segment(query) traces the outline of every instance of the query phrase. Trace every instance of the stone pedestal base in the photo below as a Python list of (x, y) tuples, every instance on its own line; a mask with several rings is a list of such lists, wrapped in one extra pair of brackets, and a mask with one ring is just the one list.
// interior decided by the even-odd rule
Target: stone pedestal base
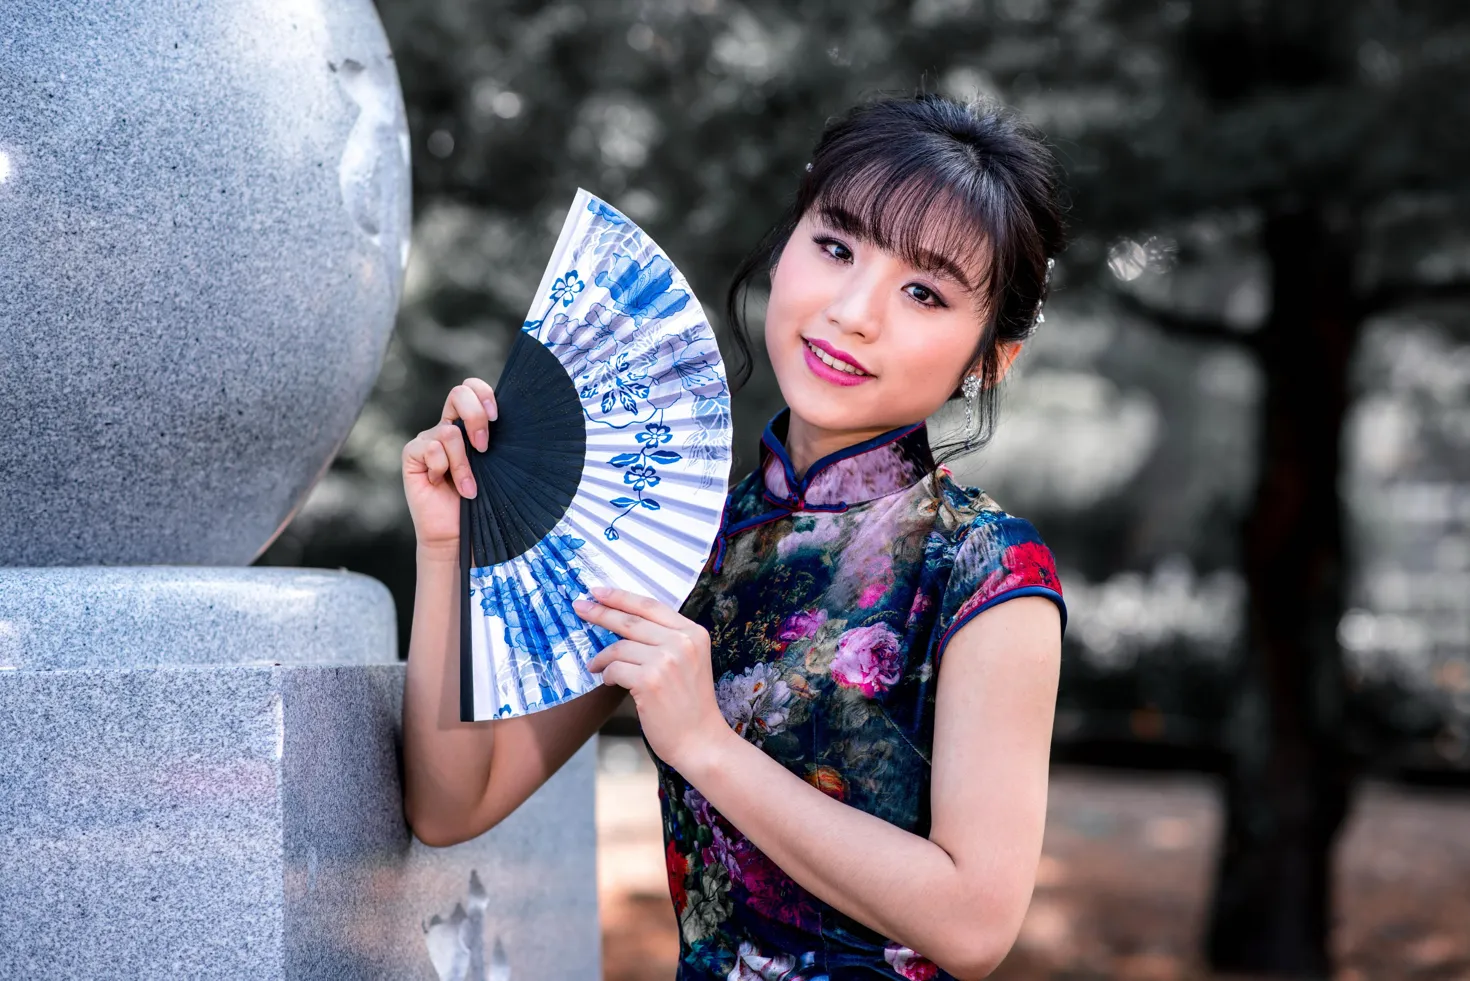
[(396, 660), (392, 599), (380, 583), (354, 574), (282, 569), (86, 567), (0, 570), (0, 796), (0, 978), (461, 979), (468, 981), (594, 980), (601, 975), (596, 893), (594, 805), (595, 745), (589, 744), (515, 814), (483, 837), (452, 848), (434, 849), (414, 840), (403, 820), (398, 752), (404, 667)]

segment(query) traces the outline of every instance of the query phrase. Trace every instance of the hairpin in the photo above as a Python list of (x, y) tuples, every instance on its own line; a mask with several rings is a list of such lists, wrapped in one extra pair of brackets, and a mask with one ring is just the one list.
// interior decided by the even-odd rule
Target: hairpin
[(1033, 321), (1033, 327), (1044, 322), (1045, 318), (1042, 308), (1049, 286), (1052, 270), (1055, 264), (1055, 258), (1047, 258), (1047, 270), (1044, 278), (1042, 294), (1042, 299), (1038, 300), (1035, 315)]

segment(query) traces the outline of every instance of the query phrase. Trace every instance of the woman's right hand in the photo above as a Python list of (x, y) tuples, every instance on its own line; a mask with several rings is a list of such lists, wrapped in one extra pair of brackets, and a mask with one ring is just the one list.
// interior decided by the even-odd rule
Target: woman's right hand
[(468, 378), (448, 393), (439, 424), (418, 434), (405, 445), (402, 454), (402, 470), (405, 493), (412, 519), (419, 549), (458, 559), (461, 497), (473, 498), (478, 492), (469, 465), (464, 439), (454, 421), (461, 420), (476, 449), (482, 452), (488, 447), (489, 425), (499, 416), (492, 387), (480, 378)]
[[(416, 836), (428, 846), (445, 847), (476, 838), (514, 812), (597, 732), (627, 695), (627, 689), (605, 684), (583, 696), (529, 715), (478, 723), (461, 723), (457, 698), (443, 695), (456, 690), (461, 638), (459, 617), (452, 612), (464, 602), (458, 568), (461, 499), (475, 492), (463, 436), (454, 422), (462, 422), (470, 442), (483, 451), (498, 411), (491, 385), (471, 377), (449, 391), (439, 424), (415, 436), (402, 450), (403, 481), (419, 547), (413, 617), (403, 695), (402, 738), (404, 813)], [(456, 482), (467, 479), (472, 483), (462, 492)]]

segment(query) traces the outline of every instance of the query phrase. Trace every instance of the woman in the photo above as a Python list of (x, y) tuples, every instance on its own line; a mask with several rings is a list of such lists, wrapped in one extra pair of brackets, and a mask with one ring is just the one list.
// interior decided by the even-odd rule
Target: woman
[(765, 427), (759, 466), (730, 489), (720, 533), (704, 571), (680, 611), (631, 592), (602, 590), (577, 613), (621, 636), (587, 666), (603, 673), (604, 688), (560, 706), (516, 719), (461, 725), (451, 674), (457, 652), (458, 495), (475, 493), (456, 419), (480, 449), (497, 414), (491, 387), (474, 378), (450, 391), (442, 422), (404, 446), (404, 480), (418, 538), (418, 583), (405, 698), (405, 805), (411, 825), (426, 844), (450, 844), (476, 836), (509, 814), (569, 758), (631, 691), (659, 779), (670, 887), (681, 935), (679, 979), (981, 979), (999, 963), (1015, 940), (1034, 885), (1046, 809), (1049, 748), (1066, 611), (1051, 554), (1029, 522), (1004, 512), (984, 491), (956, 484), (930, 445), (925, 420), (953, 397), (966, 401), (965, 450), (989, 437), (998, 384), (1040, 320), (1052, 258), (1065, 242), (1054, 163), (1039, 134), (1003, 108), (923, 96), (882, 99), (854, 108), (824, 130), (789, 211), (737, 272), (729, 294), (729, 318), (746, 353), (742, 296), (756, 274), (770, 274), (764, 343), (787, 406)]

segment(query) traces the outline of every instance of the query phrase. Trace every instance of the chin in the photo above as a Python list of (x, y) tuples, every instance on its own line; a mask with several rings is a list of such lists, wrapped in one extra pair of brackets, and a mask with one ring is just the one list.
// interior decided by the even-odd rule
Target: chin
[[(813, 378), (799, 376), (794, 383), (782, 383), (781, 388), (783, 396), (792, 413), (810, 425), (826, 431), (854, 431), (881, 427), (886, 430), (898, 424), (886, 425), (881, 417), (888, 414), (881, 411), (884, 401), (878, 379), (847, 389), (832, 386)], [(805, 365), (798, 365), (797, 371), (806, 373)]]
[(881, 426), (885, 431), (901, 424), (885, 425), (881, 417), (888, 414), (881, 411), (886, 401), (884, 381), (880, 376), (857, 386), (843, 387), (826, 382), (812, 374), (805, 361), (806, 342), (794, 334), (786, 345), (783, 356), (777, 361), (775, 352), (767, 349), (774, 365), (778, 363), (783, 367), (774, 372), (784, 400), (794, 414), (810, 425), (823, 430), (837, 432), (866, 430)]
[(871, 428), (867, 423), (868, 414), (864, 412), (845, 411), (843, 407), (834, 406), (829, 402), (816, 403), (816, 400), (799, 398), (786, 400), (793, 414), (817, 429), (833, 432)]

